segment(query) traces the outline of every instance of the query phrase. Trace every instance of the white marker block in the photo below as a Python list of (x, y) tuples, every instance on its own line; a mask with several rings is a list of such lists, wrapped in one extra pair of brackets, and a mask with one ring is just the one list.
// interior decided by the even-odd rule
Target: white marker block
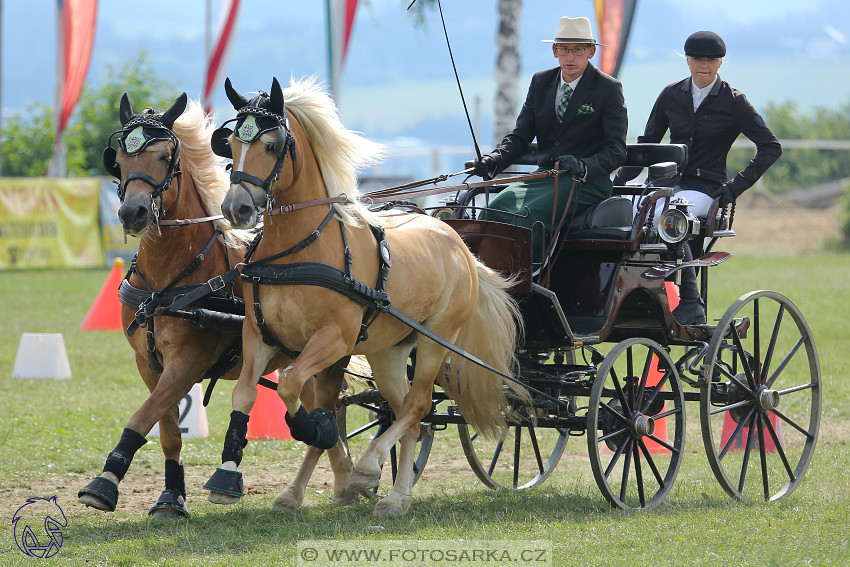
[(11, 378), (71, 379), (71, 373), (66, 349), (64, 343), (63, 335), (59, 333), (46, 334), (32, 333), (23, 333), (19, 345)]
[[(209, 432), (206, 410), (203, 404), (203, 392), (201, 384), (199, 383), (194, 385), (186, 396), (179, 402), (179, 417), (178, 421), (182, 434), (182, 438), (204, 437), (208, 436)], [(147, 437), (160, 437), (160, 432), (159, 423), (155, 423)]]

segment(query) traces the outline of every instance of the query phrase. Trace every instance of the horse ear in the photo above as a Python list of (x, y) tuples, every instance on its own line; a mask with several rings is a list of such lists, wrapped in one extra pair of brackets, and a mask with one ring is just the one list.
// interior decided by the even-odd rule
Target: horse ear
[(187, 95), (184, 91), (175, 101), (173, 105), (162, 115), (161, 121), (168, 129), (172, 129), (175, 121), (178, 117), (182, 115), (186, 108), (188, 100)]
[(214, 131), (211, 137), (211, 148), (216, 155), (227, 158), (232, 159), (232, 150), (229, 144), (229, 137), (234, 132), (230, 129), (222, 126)]
[(270, 110), (281, 116), (284, 111), (284, 99), (281, 87), (276, 77), (273, 77), (273, 80), (270, 97)]
[(225, 81), (225, 91), (228, 98), (236, 111), (248, 105), (248, 99), (236, 92), (231, 83), (231, 82), (228, 76)]
[(120, 103), (119, 111), (119, 115), (122, 126), (127, 124), (132, 118), (134, 114), (127, 93), (125, 92), (122, 97)]

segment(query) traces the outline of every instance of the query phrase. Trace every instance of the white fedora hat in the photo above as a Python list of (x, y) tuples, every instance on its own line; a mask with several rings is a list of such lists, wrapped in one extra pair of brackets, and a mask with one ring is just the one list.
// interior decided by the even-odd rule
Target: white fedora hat
[(551, 43), (587, 43), (605, 46), (597, 42), (593, 38), (590, 20), (585, 17), (570, 18), (565, 16), (560, 18), (557, 28), (554, 40), (541, 40), (542, 42)]

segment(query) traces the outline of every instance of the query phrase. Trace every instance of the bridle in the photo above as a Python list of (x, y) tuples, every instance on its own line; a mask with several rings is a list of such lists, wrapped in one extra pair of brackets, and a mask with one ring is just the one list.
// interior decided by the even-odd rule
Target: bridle
[[(265, 180), (233, 168), (232, 164), (227, 164), (230, 169), (230, 184), (239, 186), (251, 195), (245, 184), (247, 182), (262, 188), (266, 195), (266, 211), (270, 212), (276, 206), (272, 188), (279, 178), (287, 156), (291, 156), (293, 175), (296, 175), (296, 147), (295, 140), (290, 131), (288, 117), (284, 107), (282, 114), (257, 106), (269, 96), (263, 91), (248, 104), (239, 109), (236, 118), (227, 121), (213, 133), (211, 143), (214, 153), (222, 157), (233, 159), (232, 150), (228, 142), (230, 136), (234, 135), (238, 141), (251, 144), (266, 132), (277, 131), (273, 147), (276, 158), (275, 165)], [(225, 126), (231, 122), (236, 122), (235, 131)]]
[[(175, 134), (161, 122), (151, 109), (146, 109), (142, 114), (135, 116), (120, 130), (114, 131), (109, 137), (107, 146), (103, 153), (103, 162), (105, 170), (118, 179), (117, 193), (120, 203), (124, 202), (127, 184), (133, 180), (140, 180), (150, 185), (154, 189), (151, 193), (151, 211), (158, 224), (164, 215), (163, 194), (170, 186), (175, 176), (178, 180), (178, 199), (181, 188), (180, 181), (181, 174), (180, 159), (181, 144)], [(172, 147), (168, 169), (163, 180), (159, 182), (146, 173), (139, 171), (133, 171), (122, 181), (120, 168), (116, 162), (117, 150), (112, 144), (114, 136), (119, 135), (118, 142), (123, 152), (129, 156), (140, 154), (152, 143), (158, 141), (171, 141)]]

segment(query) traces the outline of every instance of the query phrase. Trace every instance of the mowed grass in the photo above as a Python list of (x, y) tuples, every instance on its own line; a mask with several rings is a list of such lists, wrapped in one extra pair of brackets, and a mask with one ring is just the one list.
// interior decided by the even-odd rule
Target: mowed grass
[[(662, 505), (648, 513), (625, 513), (610, 509), (593, 481), (584, 438), (571, 438), (560, 466), (543, 485), (521, 492), (487, 490), (465, 464), (454, 426), (437, 433), (429, 464), (414, 491), (414, 501), (406, 516), (396, 520), (372, 518), (373, 501), (341, 509), (332, 505), (332, 488), (321, 482), (312, 483), (301, 511), (287, 513), (270, 511), (271, 499), (292, 479), (304, 452), (299, 443), (274, 441), (249, 442), (243, 463), (247, 496), (237, 505), (225, 508), (207, 503), (201, 486), (219, 463), (222, 439), (230, 408), (231, 383), (218, 384), (208, 411), (210, 436), (184, 442), (191, 519), (171, 522), (149, 520), (146, 511), (160, 493), (163, 458), (155, 441), (140, 450), (122, 486), (118, 511), (107, 515), (76, 504), (76, 491), (101, 470), (107, 452), (113, 448), (129, 415), (141, 404), (147, 392), (136, 371), (133, 354), (120, 332), (79, 332), (79, 326), (107, 276), (107, 270), (0, 272), (0, 393), (3, 405), (0, 420), (0, 517), (6, 527), (0, 534), (0, 565), (34, 564), (16, 548), (10, 519), (29, 496), (57, 497), (68, 518), (64, 545), (52, 562), (64, 565), (322, 565), (323, 561), (297, 563), (296, 546), (303, 540), (323, 540), (341, 548), (352, 542), (444, 540), (447, 547), (471, 540), (550, 542), (554, 552), (549, 565), (850, 565), (850, 466), (850, 393), (845, 364), (850, 335), (847, 319), (850, 314), (850, 255), (822, 253), (806, 256), (759, 258), (742, 254), (711, 270), (710, 317), (717, 318), (738, 296), (755, 289), (773, 289), (788, 296), (804, 313), (815, 339), (821, 363), (824, 407), (819, 444), (804, 482), (786, 501), (770, 504), (733, 502), (717, 484), (702, 450), (697, 404), (688, 405), (687, 453), (673, 490)], [(10, 379), (18, 343), (23, 332), (63, 333), (74, 378), (66, 381)]]

